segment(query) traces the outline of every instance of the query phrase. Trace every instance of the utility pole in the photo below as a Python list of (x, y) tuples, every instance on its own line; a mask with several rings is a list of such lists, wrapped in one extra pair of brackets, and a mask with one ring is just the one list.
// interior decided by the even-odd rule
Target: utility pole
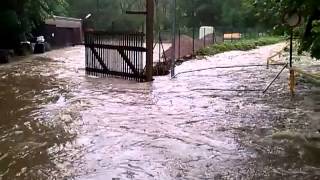
[(172, 32), (173, 37), (172, 38), (172, 50), (171, 67), (171, 77), (174, 77), (175, 75), (175, 66), (176, 52), (175, 54), (176, 50), (176, 0), (173, 0), (172, 12), (174, 17), (173, 16)]
[(148, 82), (153, 81), (153, 54), (154, 34), (154, 15), (155, 5), (154, 0), (146, 0), (146, 11), (126, 11), (127, 14), (144, 15), (146, 16), (146, 50), (147, 48), (146, 57), (146, 72), (145, 74), (147, 83)]
[(147, 50), (146, 55), (146, 81), (148, 82), (153, 81), (153, 53), (154, 35), (154, 0), (146, 0), (147, 11), (146, 14), (146, 46)]

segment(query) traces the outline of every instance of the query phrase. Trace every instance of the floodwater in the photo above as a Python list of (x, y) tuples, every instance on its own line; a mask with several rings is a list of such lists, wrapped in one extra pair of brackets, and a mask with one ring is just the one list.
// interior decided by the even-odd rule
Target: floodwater
[[(303, 83), (298, 85), (297, 95), (292, 99), (288, 92), (287, 70), (265, 95), (257, 90), (263, 90), (281, 68), (276, 66), (269, 69), (264, 67), (224, 69), (217, 69), (179, 75), (176, 79), (171, 80), (168, 76), (158, 77), (151, 83), (139, 83), (118, 79), (87, 77), (84, 71), (84, 48), (79, 46), (71, 48), (53, 51), (41, 56), (35, 56), (0, 67), (0, 179), (77, 179), (81, 180), (134, 179), (140, 180), (207, 179), (320, 179), (320, 145), (319, 130), (320, 94), (319, 89)], [(284, 44), (278, 44), (247, 52), (229, 52), (202, 60), (189, 61), (177, 67), (177, 73), (193, 69), (230, 65), (265, 64), (268, 56), (279, 49)], [(230, 91), (217, 91), (212, 89), (225, 89)], [(242, 92), (246, 89), (255, 91)]]

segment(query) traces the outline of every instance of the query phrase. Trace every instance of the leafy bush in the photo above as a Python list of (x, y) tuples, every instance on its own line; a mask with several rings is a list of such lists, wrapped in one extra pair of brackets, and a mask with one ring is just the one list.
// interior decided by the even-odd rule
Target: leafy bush
[(259, 46), (263, 46), (277, 43), (282, 41), (283, 39), (280, 37), (275, 37), (271, 36), (269, 37), (264, 37), (252, 39), (243, 39), (238, 41), (221, 43), (219, 44), (215, 44), (205, 48), (200, 49), (197, 53), (197, 55), (202, 55), (200, 56), (209, 55), (213, 55), (229, 51), (237, 50), (246, 51), (257, 48)]

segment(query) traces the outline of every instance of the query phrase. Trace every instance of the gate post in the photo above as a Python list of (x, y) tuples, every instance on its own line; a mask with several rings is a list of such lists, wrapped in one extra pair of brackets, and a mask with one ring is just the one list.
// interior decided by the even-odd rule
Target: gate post
[(153, 51), (154, 35), (153, 31), (154, 25), (154, 0), (146, 0), (147, 11), (146, 18), (146, 46), (147, 50), (146, 57), (146, 81), (148, 82), (153, 81)]

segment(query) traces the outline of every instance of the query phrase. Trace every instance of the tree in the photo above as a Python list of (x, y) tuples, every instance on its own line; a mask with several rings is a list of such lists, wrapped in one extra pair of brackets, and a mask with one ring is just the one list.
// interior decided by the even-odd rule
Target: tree
[(279, 27), (279, 26), (283, 26), (282, 18), (285, 13), (299, 13), (303, 17), (304, 21), (301, 27), (303, 29), (300, 33), (301, 38), (299, 51), (300, 53), (304, 51), (310, 51), (312, 56), (319, 59), (320, 57), (320, 0), (280, 0), (282, 1), (276, 0), (256, 0), (255, 4), (259, 12), (260, 17), (266, 17), (270, 20)]
[(140, 10), (140, 11), (145, 9), (144, 2), (146, 0), (86, 0), (82, 0), (80, 4), (78, 0), (68, 0), (69, 4), (69, 15), (74, 17), (81, 18), (85, 17), (88, 14), (92, 14), (92, 17), (88, 20), (92, 25), (95, 29), (102, 30), (120, 30), (124, 31), (129, 30), (136, 30), (141, 27), (144, 21), (144, 16), (137, 16), (125, 14), (127, 10)]
[(65, 8), (67, 5), (64, 0), (2, 0), (0, 8), (0, 28), (1, 26), (0, 35), (1, 40), (0, 43), (0, 48), (18, 48), (20, 41), (25, 40), (28, 35), (32, 30), (34, 28), (44, 21), (44, 19), (53, 14), (58, 15), (65, 13)]

